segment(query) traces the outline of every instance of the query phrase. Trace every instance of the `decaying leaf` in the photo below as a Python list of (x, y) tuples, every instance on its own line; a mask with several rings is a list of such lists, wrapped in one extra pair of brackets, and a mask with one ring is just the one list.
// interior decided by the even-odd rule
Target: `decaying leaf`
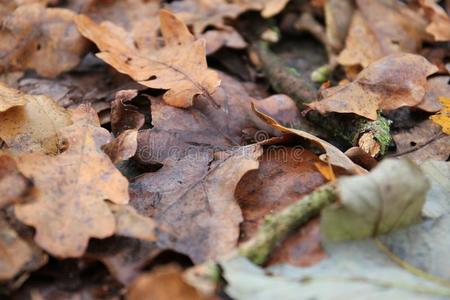
[(127, 130), (122, 132), (119, 136), (109, 143), (102, 146), (103, 151), (110, 157), (111, 161), (115, 164), (121, 161), (126, 160), (130, 158), (135, 155), (137, 148), (137, 140), (138, 130)]
[(341, 167), (352, 174), (362, 174), (366, 173), (366, 171), (354, 163), (342, 152), (337, 148), (331, 144), (315, 136), (304, 131), (285, 127), (277, 123), (274, 119), (269, 116), (262, 113), (255, 109), (253, 104), (253, 108), (258, 117), (259, 117), (269, 125), (283, 133), (295, 135), (310, 141), (324, 149), (327, 155), (326, 160), (330, 163), (335, 166)]
[(14, 277), (17, 273), (21, 271), (25, 264), (31, 259), (32, 255), (32, 251), (26, 242), (22, 240), (14, 230), (1, 218), (0, 219), (0, 282), (5, 281)]
[(87, 44), (83, 37), (79, 34), (73, 21), (76, 14), (70, 10), (59, 8), (46, 8), (45, 5), (38, 3), (20, 5), (14, 10), (2, 17), (2, 26), (0, 30), (0, 53), (2, 53), (0, 61), (0, 71), (33, 69), (41, 75), (49, 77), (54, 77), (63, 72), (74, 68), (80, 61), (80, 57), (84, 52)]
[(164, 246), (189, 255), (194, 262), (202, 262), (208, 259), (214, 259), (231, 251), (237, 244), (242, 216), (239, 206), (235, 200), (234, 193), (237, 184), (243, 175), (248, 171), (258, 168), (258, 158), (262, 153), (262, 149), (257, 144), (224, 151), (218, 151), (214, 153), (208, 150), (192, 153), (176, 160), (172, 164), (168, 163), (155, 173), (147, 173), (133, 180), (130, 186), (131, 204), (142, 214), (155, 219), (164, 231), (159, 234), (159, 243)]
[(232, 3), (235, 3), (241, 6), (245, 10), (256, 10), (261, 11), (261, 15), (265, 18), (269, 18), (274, 16), (283, 10), (283, 9), (287, 4), (290, 0), (232, 0)]
[(5, 85), (1, 83), (0, 84), (0, 113), (1, 113), (13, 107), (19, 106), (23, 106), (25, 104), (26, 100), (24, 95), (19, 91), (12, 88), (10, 88)]
[(359, 74), (355, 80), (348, 84), (327, 89), (322, 92), (323, 99), (312, 103), (308, 106), (323, 113), (327, 112), (354, 113), (372, 120), (377, 120), (377, 110), (392, 110), (404, 106), (416, 106), (421, 102), (426, 92), (427, 82), (427, 77), (437, 71), (437, 68), (421, 56), (410, 54), (392, 54), (381, 59), (371, 64)]
[(444, 97), (440, 97), (440, 101), (443, 106), (443, 109), (436, 114), (430, 117), (432, 121), (441, 126), (442, 130), (445, 134), (450, 135), (450, 98)]
[(425, 95), (422, 101), (416, 107), (422, 110), (429, 112), (436, 112), (442, 109), (442, 105), (439, 100), (439, 97), (445, 97), (450, 98), (450, 76), (436, 76), (431, 78), (427, 82), (427, 90)]
[(169, 266), (160, 267), (150, 272), (144, 273), (139, 277), (135, 281), (131, 286), (127, 294), (127, 299), (134, 300), (170, 300), (175, 299), (198, 300), (206, 299), (201, 294), (201, 293), (187, 283), (183, 277), (181, 269), (175, 265), (167, 265)]
[(80, 108), (72, 113), (73, 125), (63, 128), (60, 133), (67, 143), (66, 151), (55, 157), (47, 156), (37, 153), (19, 155), (16, 160), (20, 171), (27, 177), (33, 178), (36, 187), (39, 191), (34, 202), (25, 204), (16, 205), (15, 210), (18, 219), (24, 223), (36, 228), (35, 240), (38, 245), (53, 255), (61, 257), (74, 257), (81, 256), (84, 252), (90, 237), (104, 238), (113, 234), (116, 228), (114, 217), (104, 200), (119, 204), (124, 204), (128, 203), (127, 181), (114, 166), (100, 147), (110, 140), (110, 134), (104, 129), (99, 127), (98, 119), (94, 111), (84, 105)]
[(114, 215), (116, 221), (116, 225), (115, 234), (122, 236), (134, 238), (145, 241), (156, 241), (155, 232), (156, 224), (152, 219), (139, 215), (132, 207), (127, 205), (123, 205), (109, 204), (109, 208)]
[(111, 125), (113, 134), (117, 136), (126, 130), (133, 129), (140, 129), (144, 124), (145, 120), (145, 116), (139, 112), (137, 107), (127, 102), (132, 101), (139, 93), (135, 90), (122, 90), (117, 93), (114, 100), (111, 104)]
[(32, 185), (31, 181), (22, 174), (17, 170), (17, 166), (14, 159), (7, 155), (0, 154), (0, 209), (12, 202), (23, 200), (19, 198), (21, 198), (28, 190)]
[[(39, 96), (23, 95), (24, 105), (11, 108), (4, 112), (0, 112), (0, 137), (13, 152), (38, 152), (42, 153), (55, 154), (59, 152), (58, 145), (59, 141), (58, 130), (70, 124), (70, 115), (61, 107), (50, 98), (44, 95)], [(0, 90), (5, 92), (7, 96), (15, 91), (5, 86), (0, 85)]]
[(442, 128), (431, 120), (426, 120), (419, 123), (412, 128), (403, 130), (393, 134), (393, 138), (395, 142), (397, 150), (395, 155), (401, 157), (405, 156), (414, 161), (420, 163), (429, 159), (438, 160), (447, 160), (450, 156), (450, 136), (446, 135), (442, 133)]
[(426, 27), (426, 31), (432, 35), (436, 41), (450, 41), (450, 19), (446, 11), (433, 0), (419, 0), (419, 4), (423, 7), (428, 18), (432, 22)]
[(349, 32), (346, 41), (345, 49), (341, 52), (338, 58), (339, 63), (346, 66), (362, 65), (364, 67), (386, 55), (403, 52), (416, 53), (420, 46), (425, 34), (425, 27), (427, 22), (417, 13), (398, 1), (368, 0), (356, 0), (358, 10), (354, 14), (351, 22)]
[(428, 182), (418, 166), (406, 159), (400, 160), (394, 160), (384, 159), (371, 173), (364, 176), (342, 177), (337, 180), (337, 187), (339, 194), (340, 202), (323, 210), (321, 217), (321, 231), (326, 238), (334, 240), (355, 239), (360, 239), (388, 233), (395, 229), (419, 221), (425, 200), (425, 196), (429, 186)]
[(178, 107), (188, 107), (192, 105), (193, 97), (200, 94), (210, 97), (220, 83), (217, 73), (207, 68), (205, 53), (205, 44), (203, 40), (195, 40), (185, 25), (172, 14), (164, 9), (160, 11), (161, 32), (166, 43), (165, 47), (154, 51), (151, 55), (142, 55), (136, 47), (127, 38), (127, 34), (123, 29), (108, 22), (98, 25), (87, 17), (82, 15), (75, 18), (79, 30), (86, 37), (96, 43), (101, 52), (96, 55), (119, 71), (128, 75), (143, 85), (153, 88), (169, 90), (163, 96), (166, 103)]

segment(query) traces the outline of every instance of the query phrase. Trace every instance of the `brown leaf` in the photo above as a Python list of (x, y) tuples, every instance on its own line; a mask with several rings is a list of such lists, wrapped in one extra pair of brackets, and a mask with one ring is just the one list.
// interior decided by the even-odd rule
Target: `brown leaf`
[(228, 2), (224, 0), (210, 0), (204, 1), (186, 0), (184, 1), (180, 1), (172, 2), (168, 7), (178, 18), (188, 25), (192, 25), (193, 31), (196, 36), (199, 36), (208, 26), (212, 26), (218, 29), (226, 29), (230, 27), (225, 24), (225, 19), (234, 19), (243, 11), (242, 7), (236, 4)]
[(314, 162), (321, 162), (316, 155), (302, 147), (289, 147), (272, 145), (265, 148), (264, 152), (260, 159), (260, 165), (258, 169), (249, 172), (243, 176), (236, 188), (235, 196), (242, 210), (244, 220), (241, 226), (241, 239), (246, 240), (251, 237), (262, 223), (267, 214), (274, 213), (295, 202), (311, 192), (316, 188), (327, 181), (316, 168)]
[(450, 156), (450, 136), (441, 133), (441, 127), (430, 120), (426, 120), (418, 124), (412, 128), (403, 130), (393, 134), (393, 138), (396, 144), (397, 149), (396, 156), (406, 156), (419, 163), (429, 159), (436, 160), (447, 160)]
[(433, 0), (419, 0), (419, 3), (424, 9), (428, 19), (432, 22), (426, 27), (426, 31), (432, 35), (436, 41), (450, 41), (450, 19), (446, 11)]
[(13, 107), (19, 106), (23, 106), (25, 104), (26, 100), (24, 95), (19, 91), (8, 87), (2, 83), (0, 83), (0, 113), (1, 113)]
[(0, 51), (2, 54), (0, 61), (0, 71), (11, 70), (22, 70), (31, 69), (35, 70), (38, 74), (49, 77), (54, 77), (63, 72), (74, 68), (80, 61), (80, 56), (84, 53), (87, 43), (77, 31), (73, 20), (76, 14), (70, 10), (59, 8), (47, 8), (40, 3), (21, 5), (3, 17), (2, 24), (0, 31)]
[(214, 259), (229, 252), (236, 246), (239, 234), (239, 224), (242, 220), (241, 212), (234, 198), (234, 189), (241, 178), (247, 171), (258, 168), (258, 158), (262, 152), (260, 146), (252, 145), (221, 152), (206, 151), (189, 154), (176, 160), (171, 164), (165, 164), (159, 171), (152, 173), (147, 173), (133, 180), (130, 186), (131, 204), (143, 215), (153, 217), (164, 230), (159, 236), (159, 243), (164, 246), (189, 255), (194, 262), (202, 262), (208, 259)]
[(389, 54), (404, 52), (415, 53), (419, 50), (422, 41), (425, 35), (425, 31), (426, 21), (417, 13), (397, 1), (393, 1), (369, 0), (356, 0), (357, 4), (358, 10), (354, 13), (347, 38), (345, 48), (340, 54), (338, 58), (339, 63), (346, 66), (359, 65), (366, 67), (371, 63)]
[(381, 59), (371, 64), (359, 74), (355, 80), (348, 84), (327, 89), (322, 92), (323, 100), (313, 102), (308, 106), (322, 113), (327, 112), (350, 113), (354, 113), (372, 120), (377, 120), (377, 110), (392, 110), (404, 106), (416, 106), (421, 102), (426, 92), (427, 82), (427, 77), (437, 71), (437, 68), (422, 57), (414, 54), (392, 54)]
[(241, 6), (245, 10), (256, 10), (261, 11), (261, 15), (265, 18), (269, 18), (274, 16), (281, 12), (290, 0), (232, 0), (232, 3), (235, 3)]
[(123, 205), (109, 204), (109, 208), (114, 215), (116, 222), (116, 228), (115, 232), (117, 235), (139, 239), (145, 241), (156, 241), (155, 232), (156, 224), (152, 219), (139, 215), (132, 207), (127, 205)]
[(96, 43), (101, 52), (96, 55), (119, 71), (128, 75), (143, 85), (153, 88), (169, 90), (163, 96), (166, 103), (178, 107), (188, 107), (192, 105), (193, 97), (200, 94), (210, 97), (220, 83), (217, 73), (207, 68), (205, 53), (205, 44), (203, 40), (195, 41), (185, 25), (169, 12), (165, 10), (160, 11), (161, 32), (166, 43), (165, 47), (154, 51), (151, 55), (143, 56), (133, 44), (127, 40), (127, 33), (121, 28), (110, 23), (96, 24), (86, 16), (79, 16), (75, 18), (79, 30), (86, 37)]
[(425, 95), (423, 99), (416, 107), (422, 110), (429, 112), (436, 112), (442, 109), (442, 105), (439, 101), (439, 97), (445, 97), (450, 98), (450, 76), (438, 76), (430, 78), (427, 82), (427, 90)]
[(115, 99), (111, 104), (111, 125), (113, 134), (117, 136), (126, 130), (131, 129), (140, 129), (144, 124), (145, 120), (145, 116), (139, 112), (137, 107), (131, 104), (127, 104), (134, 98), (138, 95), (137, 90), (124, 90), (117, 92)]
[(95, 113), (88, 107), (82, 106), (77, 110), (73, 112), (72, 117), (74, 124), (61, 130), (61, 134), (67, 143), (67, 150), (58, 156), (52, 157), (36, 153), (19, 155), (16, 160), (20, 171), (27, 177), (32, 177), (39, 192), (34, 202), (15, 206), (15, 212), (18, 219), (24, 223), (36, 228), (35, 240), (38, 245), (53, 255), (61, 257), (74, 257), (81, 256), (84, 252), (90, 237), (104, 238), (113, 234), (116, 228), (114, 217), (104, 200), (108, 199), (114, 203), (123, 204), (128, 203), (127, 181), (113, 165), (108, 157), (103, 152), (100, 147), (109, 141), (111, 135), (104, 129), (99, 127), (98, 119)]
[(217, 51), (223, 47), (227, 47), (235, 49), (242, 49), (246, 48), (247, 44), (243, 38), (234, 30), (210, 30), (200, 36), (201, 38), (205, 39), (206, 43), (206, 54), (208, 55), (213, 53)]
[(127, 160), (135, 155), (137, 148), (137, 140), (138, 130), (127, 130), (122, 132), (119, 136), (109, 143), (102, 146), (102, 150), (108, 155), (113, 163), (116, 164), (121, 161)]
[(14, 230), (1, 218), (0, 219), (0, 282), (8, 280), (13, 278), (16, 274), (20, 272), (27, 262), (31, 260), (32, 256), (32, 251), (28, 244), (20, 238)]
[[(50, 98), (46, 96), (38, 96), (24, 95), (25, 105), (14, 107), (4, 112), (0, 112), (0, 137), (13, 152), (35, 152), (53, 154), (58, 153), (58, 130), (70, 124), (70, 118), (68, 113)], [(13, 94), (13, 90), (1, 85), (0, 90), (8, 92)]]
[(13, 158), (9, 157), (8, 155), (4, 155), (0, 154), (0, 209), (9, 204), (13, 202), (18, 202), (23, 195), (27, 192), (32, 185), (32, 182), (24, 176), (18, 171), (17, 166)]
[(196, 300), (206, 299), (196, 289), (188, 284), (183, 277), (181, 269), (175, 265), (167, 265), (156, 269), (151, 272), (144, 273), (139, 277), (135, 281), (130, 287), (127, 293), (127, 299), (132, 300), (171, 300), (175, 299)]
[(319, 146), (325, 150), (326, 154), (325, 160), (331, 164), (335, 166), (340, 167), (352, 174), (363, 174), (367, 172), (359, 166), (354, 163), (343, 153), (337, 148), (331, 144), (315, 136), (304, 131), (285, 127), (281, 125), (275, 120), (269, 116), (259, 111), (255, 108), (254, 104), (252, 104), (256, 115), (269, 125), (283, 133), (298, 136), (307, 140)]
[(332, 0), (330, 1), (326, 1), (324, 6), (326, 26), (326, 33), (327, 41), (334, 51), (340, 51), (344, 47), (344, 43), (347, 35), (354, 10), (353, 6), (352, 1), (348, 0)]

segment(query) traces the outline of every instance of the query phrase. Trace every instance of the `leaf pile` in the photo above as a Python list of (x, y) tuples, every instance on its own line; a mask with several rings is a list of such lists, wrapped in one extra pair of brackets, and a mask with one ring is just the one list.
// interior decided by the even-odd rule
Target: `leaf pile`
[(448, 1), (346, 0), (309, 1), (267, 0), (30, 0), (0, 1), (0, 299), (299, 299), (334, 299), (349, 298), (442, 299), (450, 297), (450, 226), (450, 122), (449, 113), (450, 85), (449, 66), (450, 18)]

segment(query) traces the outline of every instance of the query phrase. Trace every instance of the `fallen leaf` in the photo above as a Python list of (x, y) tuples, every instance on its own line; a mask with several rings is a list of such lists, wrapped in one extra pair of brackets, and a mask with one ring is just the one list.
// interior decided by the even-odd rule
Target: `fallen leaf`
[(407, 157), (418, 163), (422, 162), (429, 159), (440, 160), (447, 160), (450, 155), (450, 136), (443, 134), (441, 127), (430, 120), (426, 120), (419, 123), (412, 128), (399, 131), (393, 134), (393, 138), (395, 142), (397, 151), (396, 151), (395, 155), (401, 157)]
[(127, 160), (135, 155), (137, 148), (137, 140), (138, 130), (127, 130), (122, 132), (119, 136), (109, 143), (102, 146), (102, 150), (108, 155), (113, 163), (116, 164), (121, 161)]
[(442, 105), (439, 100), (439, 97), (445, 97), (450, 98), (450, 76), (437, 76), (429, 79), (427, 83), (427, 90), (425, 95), (423, 99), (416, 107), (422, 110), (429, 112), (436, 112), (442, 109)]
[(190, 0), (180, 1), (170, 3), (168, 7), (176, 16), (186, 24), (192, 26), (195, 36), (200, 36), (208, 26), (212, 26), (217, 29), (230, 29), (230, 27), (225, 24), (225, 19), (234, 19), (243, 11), (242, 7), (236, 4), (228, 2), (224, 0), (202, 0), (200, 1)]
[(450, 176), (450, 162), (427, 160), (421, 166), (421, 168), (431, 184), (431, 186), (427, 193), (427, 200), (424, 206), (423, 211), (424, 216), (428, 218), (438, 219), (440, 217), (450, 213), (450, 202), (447, 196), (450, 192), (450, 184), (449, 180)]
[(245, 41), (236, 31), (232, 30), (233, 31), (227, 30), (210, 30), (205, 33), (201, 35), (201, 38), (205, 39), (206, 43), (206, 55), (209, 55), (219, 50), (220, 48), (225, 47), (236, 49), (244, 49), (247, 47), (247, 43)]
[(4, 112), (13, 107), (19, 106), (23, 106), (25, 104), (26, 100), (24, 95), (19, 91), (15, 89), (7, 87), (7, 86), (1, 83), (0, 84), (0, 113)]
[(34, 202), (25, 204), (16, 205), (15, 210), (18, 219), (28, 225), (36, 228), (35, 240), (38, 245), (53, 255), (61, 257), (77, 257), (83, 255), (90, 237), (104, 238), (112, 235), (116, 229), (114, 217), (104, 200), (119, 204), (126, 204), (128, 200), (127, 181), (114, 166), (100, 147), (110, 140), (110, 134), (104, 129), (99, 127), (98, 119), (94, 111), (84, 105), (80, 108), (72, 113), (73, 125), (63, 128), (60, 132), (61, 136), (66, 140), (67, 148), (62, 154), (52, 157), (37, 153), (19, 155), (16, 159), (20, 171), (26, 176), (32, 178), (39, 192)]
[(354, 9), (352, 2), (348, 0), (334, 0), (330, 1), (326, 1), (324, 7), (326, 26), (326, 31), (327, 41), (334, 51), (339, 51), (344, 47), (344, 43), (350, 26)]
[(0, 209), (13, 202), (17, 202), (23, 199), (20, 198), (26, 194), (32, 186), (32, 181), (27, 178), (21, 173), (18, 171), (17, 166), (13, 158), (7, 155), (0, 154)]
[(284, 133), (298, 136), (318, 145), (325, 150), (327, 155), (326, 160), (332, 165), (340, 167), (344, 169), (352, 174), (362, 174), (366, 173), (366, 171), (354, 163), (343, 153), (337, 148), (331, 144), (315, 136), (304, 131), (285, 127), (277, 123), (277, 121), (270, 117), (255, 109), (255, 105), (253, 104), (253, 109), (258, 117), (272, 127)]
[(127, 299), (134, 300), (169, 300), (176, 299), (197, 300), (206, 299), (197, 290), (186, 282), (182, 275), (182, 270), (175, 265), (167, 265), (156, 269), (151, 272), (144, 273), (139, 277), (135, 281), (130, 287), (127, 294)]
[(442, 132), (443, 132), (448, 135), (450, 135), (450, 98), (444, 97), (440, 97), (439, 100), (443, 106), (442, 110), (441, 110), (436, 114), (430, 117), (431, 120), (442, 127)]
[(432, 0), (418, 0), (419, 3), (423, 8), (427, 17), (431, 22), (426, 28), (426, 31), (432, 35), (436, 41), (450, 41), (450, 19), (447, 13), (439, 4)]
[(32, 256), (32, 252), (30, 248), (26, 242), (22, 240), (12, 228), (1, 218), (0, 219), (0, 282), (8, 280), (13, 278), (16, 274), (20, 272), (27, 262), (31, 260)]
[(261, 11), (261, 15), (265, 18), (269, 18), (274, 16), (281, 12), (290, 0), (232, 0), (232, 3), (235, 3), (241, 6), (245, 10), (256, 10)]
[(324, 209), (321, 215), (321, 231), (324, 237), (331, 240), (360, 239), (371, 237), (391, 232), (395, 229), (417, 222), (420, 218), (421, 213), (425, 200), (425, 196), (429, 186), (428, 182), (418, 166), (411, 161), (406, 159), (401, 160), (385, 159), (368, 174), (363, 176), (342, 177), (336, 181), (340, 202)]
[(47, 8), (43, 5), (39, 3), (19, 5), (15, 10), (3, 16), (2, 26), (0, 32), (0, 51), (2, 54), (0, 61), (0, 71), (33, 69), (40, 75), (48, 77), (55, 77), (61, 73), (73, 69), (80, 61), (80, 57), (85, 51), (87, 43), (77, 31), (73, 21), (76, 14), (69, 10), (61, 8)]
[(138, 96), (137, 90), (124, 90), (117, 92), (115, 99), (111, 104), (111, 122), (112, 132), (117, 136), (123, 132), (130, 129), (140, 129), (144, 125), (145, 121), (145, 116), (139, 112), (137, 107), (130, 103), (134, 98)]
[[(10, 150), (16, 153), (21, 152), (37, 152), (42, 153), (55, 154), (59, 152), (58, 145), (59, 141), (58, 130), (70, 124), (71, 123), (69, 114), (49, 97), (43, 95), (39, 96), (23, 95), (25, 102), (23, 106), (16, 106), (4, 112), (0, 112), (1, 123), (0, 124), (0, 137), (6, 144)], [(14, 93), (14, 91), (6, 86), (0, 85), (0, 90), (10, 93)]]
[(145, 241), (156, 241), (155, 231), (156, 227), (156, 223), (152, 219), (142, 216), (137, 213), (133, 207), (127, 205), (123, 205), (109, 204), (109, 208), (114, 215), (116, 221), (116, 225), (115, 234), (122, 236), (134, 238), (139, 239)]
[(242, 213), (234, 197), (234, 192), (237, 184), (243, 175), (248, 171), (258, 168), (258, 158), (262, 153), (262, 149), (257, 144), (221, 152), (206, 151), (189, 154), (176, 160), (171, 164), (167, 163), (159, 171), (152, 173), (147, 173), (134, 179), (130, 186), (131, 205), (141, 214), (153, 218), (163, 229), (159, 236), (159, 244), (166, 248), (172, 248), (179, 252), (187, 254), (196, 263), (210, 259), (214, 259), (231, 251), (237, 244), (239, 233), (239, 225), (242, 220)]
[(201, 94), (211, 98), (211, 94), (216, 90), (220, 83), (217, 73), (207, 68), (205, 53), (205, 44), (203, 40), (195, 41), (185, 25), (172, 14), (164, 9), (160, 11), (161, 32), (166, 43), (165, 47), (155, 51), (149, 56), (144, 56), (140, 54), (138, 49), (129, 42), (124, 42), (127, 34), (123, 29), (110, 23), (96, 24), (86, 16), (77, 16), (75, 20), (79, 30), (86, 37), (96, 43), (101, 52), (96, 55), (119, 71), (128, 75), (140, 83), (151, 88), (168, 89), (163, 98), (168, 104), (178, 107), (191, 107), (195, 95)]
[(366, 67), (371, 63), (389, 54), (405, 52), (416, 53), (419, 49), (424, 38), (426, 22), (420, 14), (410, 9), (402, 3), (395, 1), (371, 0), (356, 0), (358, 10), (354, 14), (351, 23), (344, 50), (340, 54), (338, 58), (339, 63), (345, 66), (350, 66), (359, 65)]
[(322, 91), (323, 99), (309, 104), (310, 107), (317, 110), (322, 113), (328, 112), (349, 113), (354, 113), (372, 120), (377, 120), (377, 110), (392, 110), (404, 106), (417, 106), (422, 100), (426, 92), (427, 82), (426, 77), (437, 71), (436, 67), (428, 62), (425, 58), (412, 54), (392, 54), (381, 59), (371, 64), (359, 74), (355, 80), (351, 83), (327, 89)]

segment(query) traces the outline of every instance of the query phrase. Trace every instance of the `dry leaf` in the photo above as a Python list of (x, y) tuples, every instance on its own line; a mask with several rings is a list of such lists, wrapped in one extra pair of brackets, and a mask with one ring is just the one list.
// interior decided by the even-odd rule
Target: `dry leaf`
[(41, 3), (21, 5), (14, 10), (2, 18), (2, 26), (0, 30), (0, 51), (2, 54), (0, 61), (0, 71), (34, 69), (38, 74), (49, 77), (54, 77), (61, 73), (73, 69), (80, 61), (80, 57), (84, 53), (87, 44), (85, 39), (77, 31), (73, 20), (76, 14), (70, 10), (59, 8), (47, 8)]
[(25, 265), (32, 257), (32, 251), (28, 244), (20, 238), (16, 232), (1, 218), (0, 219), (0, 282), (8, 280), (13, 278), (16, 274), (20, 272)]
[(116, 164), (121, 161), (127, 160), (135, 155), (137, 148), (137, 140), (138, 130), (127, 130), (122, 132), (119, 136), (109, 143), (102, 146), (102, 150), (108, 155), (113, 163)]
[(431, 120), (426, 120), (419, 123), (412, 128), (403, 130), (393, 134), (393, 138), (395, 142), (397, 151), (396, 151), (395, 156), (405, 156), (418, 163), (420, 163), (429, 159), (438, 160), (447, 160), (450, 156), (450, 136), (442, 134), (442, 128)]
[(324, 6), (326, 26), (326, 31), (327, 41), (334, 51), (338, 51), (342, 49), (346, 38), (352, 17), (354, 9), (352, 1), (348, 0), (333, 0), (329, 1), (326, 1)]
[[(39, 96), (23, 95), (25, 105), (14, 107), (4, 112), (0, 112), (0, 137), (13, 152), (38, 152), (42, 153), (55, 154), (59, 152), (58, 145), (59, 141), (58, 134), (58, 130), (70, 124), (70, 118), (68, 113), (50, 98), (46, 96)], [(6, 86), (0, 85), (0, 91), (4, 91), (7, 94), (15, 92)]]
[(442, 109), (442, 105), (439, 101), (439, 97), (446, 97), (450, 98), (450, 76), (436, 76), (429, 79), (427, 83), (427, 90), (425, 95), (423, 99), (416, 107), (422, 110), (429, 112), (436, 112)]
[(372, 120), (376, 120), (378, 110), (392, 110), (404, 106), (416, 106), (421, 102), (426, 92), (427, 82), (427, 77), (437, 71), (437, 68), (421, 56), (412, 54), (392, 54), (381, 59), (371, 64), (359, 74), (353, 82), (340, 86), (335, 87), (322, 91), (323, 99), (312, 103), (308, 106), (322, 113), (328, 112), (349, 113), (354, 113)]
[(36, 187), (39, 191), (34, 202), (15, 206), (15, 212), (18, 219), (28, 225), (36, 228), (35, 240), (37, 244), (51, 254), (61, 257), (77, 257), (83, 255), (90, 237), (103, 238), (112, 235), (115, 231), (115, 222), (114, 217), (104, 200), (119, 204), (126, 204), (128, 200), (127, 181), (114, 166), (100, 147), (110, 140), (110, 134), (104, 129), (99, 127), (98, 119), (94, 111), (84, 105), (73, 112), (72, 120), (74, 124), (61, 130), (60, 135), (66, 140), (67, 146), (66, 151), (56, 157), (47, 156), (37, 153), (19, 155), (16, 160), (20, 171), (26, 176), (32, 178)]
[(413, 11), (403, 4), (395, 1), (369, 0), (357, 0), (358, 10), (354, 13), (347, 38), (345, 48), (340, 54), (338, 58), (339, 63), (346, 66), (361, 65), (364, 67), (386, 55), (403, 52), (416, 53), (419, 49), (425, 34), (426, 21), (417, 13)]
[(290, 0), (232, 0), (232, 3), (235, 3), (241, 6), (245, 10), (256, 10), (261, 11), (261, 15), (265, 18), (269, 18), (274, 16), (281, 12)]
[(159, 244), (163, 246), (189, 255), (194, 262), (202, 262), (208, 259), (214, 259), (231, 251), (237, 244), (239, 233), (239, 224), (242, 220), (242, 216), (239, 206), (235, 200), (234, 193), (237, 184), (243, 175), (248, 171), (258, 168), (258, 158), (263, 150), (257, 144), (221, 152), (206, 151), (189, 154), (176, 160), (171, 164), (167, 163), (159, 171), (152, 173), (147, 173), (133, 180), (130, 186), (131, 204), (142, 214), (155, 219), (164, 231), (159, 234)]
[(134, 238), (139, 239), (145, 241), (156, 241), (155, 232), (156, 224), (152, 219), (139, 215), (132, 206), (124, 205), (109, 204), (109, 207), (114, 216), (116, 220), (116, 227), (115, 234), (122, 236)]
[(141, 84), (153, 88), (169, 90), (163, 96), (166, 103), (178, 107), (188, 107), (192, 105), (193, 97), (200, 94), (210, 97), (220, 83), (217, 73), (207, 68), (205, 53), (205, 44), (203, 40), (195, 40), (185, 25), (172, 14), (164, 9), (160, 11), (161, 32), (166, 43), (165, 47), (154, 51), (151, 55), (144, 56), (139, 51), (127, 38), (126, 32), (121, 28), (110, 23), (96, 24), (86, 16), (79, 16), (75, 18), (79, 30), (86, 37), (96, 43), (101, 52), (96, 55), (119, 71), (128, 75)]
[(145, 120), (145, 116), (139, 112), (137, 107), (131, 104), (127, 103), (132, 101), (138, 94), (136, 90), (124, 90), (117, 92), (115, 99), (111, 104), (111, 125), (113, 134), (117, 136), (123, 132), (129, 129), (140, 129), (144, 124)]
[(18, 201), (28, 190), (32, 186), (32, 182), (22, 174), (18, 171), (17, 166), (13, 158), (9, 157), (8, 155), (4, 155), (0, 154), (0, 209), (12, 202)]
[(127, 294), (127, 299), (132, 300), (172, 300), (176, 299), (191, 300), (199, 300), (206, 299), (196, 289), (188, 284), (183, 277), (181, 268), (174, 265), (167, 265), (156, 269), (151, 272), (144, 273), (136, 279), (134, 283), (130, 287)]
[(443, 106), (442, 110), (441, 110), (436, 114), (430, 117), (432, 121), (438, 124), (442, 127), (442, 132), (443, 132), (448, 135), (450, 135), (450, 98), (444, 97), (440, 97), (439, 100)]
[(262, 113), (255, 108), (254, 104), (252, 104), (253, 109), (259, 118), (260, 118), (272, 127), (284, 133), (295, 135), (301, 137), (318, 145), (325, 150), (327, 156), (326, 159), (332, 165), (340, 167), (352, 174), (362, 174), (366, 173), (366, 171), (354, 163), (343, 153), (337, 148), (331, 144), (315, 136), (304, 131), (285, 127), (277, 123), (278, 122), (269, 116)]
[(432, 22), (426, 27), (426, 31), (432, 35), (436, 41), (450, 41), (450, 19), (446, 11), (437, 3), (433, 0), (419, 0), (419, 4), (423, 7), (428, 18)]
[(206, 54), (209, 55), (215, 52), (221, 48), (226, 47), (236, 49), (243, 49), (247, 47), (247, 43), (245, 41), (236, 31), (232, 30), (210, 30), (205, 33), (201, 35), (201, 38), (205, 39), (206, 43)]
[(225, 19), (234, 19), (243, 11), (242, 7), (236, 4), (228, 2), (224, 0), (202, 0), (198, 1), (194, 0), (186, 0), (184, 1), (176, 1), (171, 3), (168, 7), (175, 15), (187, 25), (191, 25), (196, 36), (200, 36), (208, 26), (212, 26), (218, 29), (229, 29), (230, 27), (225, 24)]
[(19, 91), (12, 88), (10, 88), (5, 85), (1, 83), (0, 84), (0, 113), (1, 113), (13, 107), (19, 106), (23, 106), (25, 104), (26, 100), (24, 95)]

